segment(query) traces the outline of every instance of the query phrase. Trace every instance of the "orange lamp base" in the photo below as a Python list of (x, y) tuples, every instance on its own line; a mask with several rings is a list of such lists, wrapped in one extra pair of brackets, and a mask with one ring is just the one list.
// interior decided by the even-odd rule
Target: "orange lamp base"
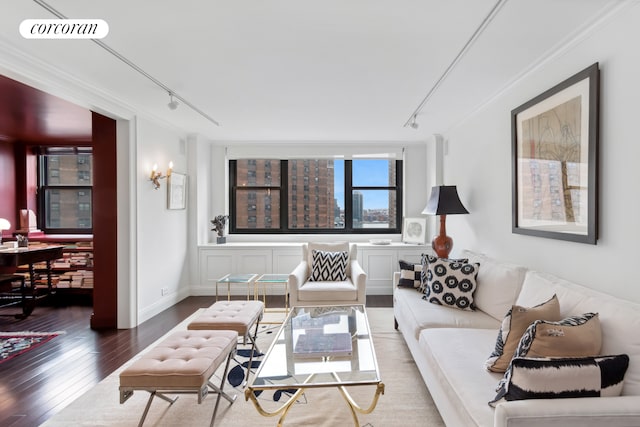
[(432, 241), (432, 247), (435, 252), (439, 258), (448, 258), (451, 250), (453, 246), (453, 242), (452, 238), (446, 235), (446, 215), (440, 215), (440, 231), (439, 235), (435, 236)]

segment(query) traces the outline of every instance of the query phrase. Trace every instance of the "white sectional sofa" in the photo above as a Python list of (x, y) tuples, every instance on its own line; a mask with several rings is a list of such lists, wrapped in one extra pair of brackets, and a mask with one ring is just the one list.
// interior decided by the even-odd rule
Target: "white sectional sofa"
[[(399, 272), (394, 275), (394, 312), (397, 328), (403, 335), (425, 382), (447, 426), (453, 427), (468, 426), (522, 427), (535, 426), (581, 427), (594, 426), (640, 426), (640, 305), (607, 295), (547, 274), (528, 270), (524, 267), (501, 262), (470, 251), (464, 251), (458, 255), (480, 264), (474, 298), (477, 309), (473, 311), (464, 311), (432, 304), (422, 299), (422, 295), (415, 289), (397, 287)], [(599, 312), (603, 340), (601, 355), (625, 354), (629, 355), (629, 365), (624, 380), (622, 395), (618, 397), (601, 397), (522, 400), (503, 402), (492, 408), (487, 403), (496, 396), (495, 388), (504, 374), (488, 372), (484, 368), (484, 363), (494, 349), (501, 322), (512, 305), (532, 307), (551, 298), (555, 293), (558, 298), (562, 317), (590, 312)]]

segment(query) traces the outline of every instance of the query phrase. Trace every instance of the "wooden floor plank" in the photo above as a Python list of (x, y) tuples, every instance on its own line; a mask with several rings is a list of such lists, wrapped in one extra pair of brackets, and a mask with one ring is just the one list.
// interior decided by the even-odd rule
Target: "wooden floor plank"
[[(90, 329), (89, 324), (92, 308), (87, 306), (38, 306), (27, 319), (20, 320), (5, 316), (0, 316), (0, 332), (35, 331), (45, 332), (60, 331), (66, 332), (39, 347), (0, 364), (0, 425), (10, 427), (32, 427), (41, 424), (95, 385), (198, 309), (210, 306), (215, 300), (209, 296), (187, 298), (135, 328), (123, 330), (95, 331)], [(391, 307), (392, 296), (367, 296), (367, 307)], [(284, 303), (283, 297), (267, 296), (268, 307), (282, 307)], [(0, 308), (0, 314), (17, 313), (16, 308)]]

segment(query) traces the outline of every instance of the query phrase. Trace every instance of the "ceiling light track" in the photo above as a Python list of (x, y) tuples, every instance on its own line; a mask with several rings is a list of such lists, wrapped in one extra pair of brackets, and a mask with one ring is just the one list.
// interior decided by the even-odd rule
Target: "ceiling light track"
[[(171, 97), (178, 100), (217, 126), (220, 126), (219, 122), (214, 119), (203, 111), (185, 99), (163, 83), (145, 71), (140, 67), (109, 46), (99, 39), (90, 39), (95, 43), (127, 65), (139, 73), (170, 94)], [(32, 0), (36, 3), (60, 19), (68, 19), (67, 17), (42, 0)]]
[(458, 63), (463, 57), (497, 14), (507, 1), (508, 0), (498, 0), (489, 13), (484, 19), (460, 51), (426, 95), (418, 106), (409, 117), (404, 124), (403, 127), (410, 127), (414, 129), (418, 128), (416, 121), (417, 116), (421, 111), (430, 98), (431, 98), (438, 88), (448, 76)]

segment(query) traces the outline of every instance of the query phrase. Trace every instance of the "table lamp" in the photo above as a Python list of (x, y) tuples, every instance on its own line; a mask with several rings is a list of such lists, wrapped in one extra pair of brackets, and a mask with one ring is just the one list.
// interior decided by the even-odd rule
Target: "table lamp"
[(448, 258), (450, 252), (453, 246), (453, 242), (452, 238), (446, 235), (446, 215), (459, 214), (467, 214), (469, 213), (460, 200), (457, 191), (456, 186), (433, 186), (430, 197), (425, 208), (422, 213), (428, 215), (440, 215), (440, 230), (439, 235), (435, 236), (432, 241), (432, 247), (439, 258)]
[(11, 224), (10, 223), (7, 219), (3, 218), (0, 218), (0, 245), (2, 245), (2, 236), (3, 230), (8, 230), (11, 228)]

